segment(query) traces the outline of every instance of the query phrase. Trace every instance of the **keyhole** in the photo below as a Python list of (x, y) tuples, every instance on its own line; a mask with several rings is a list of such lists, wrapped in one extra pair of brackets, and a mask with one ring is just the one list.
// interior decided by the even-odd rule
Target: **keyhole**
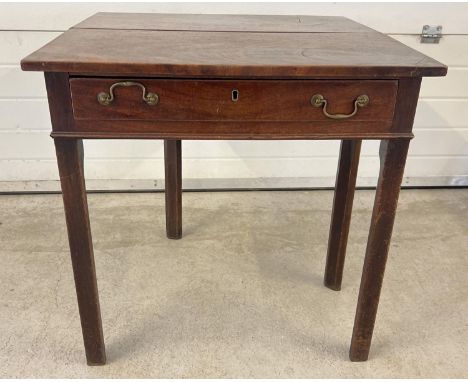
[(239, 98), (239, 91), (237, 89), (233, 89), (235, 90), (232, 90), (232, 97), (231, 97), (233, 102), (237, 102)]

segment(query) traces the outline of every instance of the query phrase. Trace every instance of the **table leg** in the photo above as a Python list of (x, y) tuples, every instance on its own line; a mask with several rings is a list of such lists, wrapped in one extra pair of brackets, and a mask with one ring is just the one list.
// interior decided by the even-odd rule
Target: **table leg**
[(182, 236), (182, 185), (181, 152), (181, 140), (165, 140), (164, 143), (165, 167), (165, 187), (166, 209), (166, 233), (168, 238), (173, 239), (180, 239)]
[(92, 242), (83, 169), (83, 145), (81, 139), (55, 139), (56, 152), (61, 184), (71, 257), (76, 289), (86, 356), (88, 365), (102, 365), (106, 363), (105, 347), (101, 319)]
[(350, 361), (366, 361), (368, 357), (383, 279), (396, 210), (409, 143), (409, 139), (383, 140), (380, 146), (380, 171), (371, 222), (361, 282), (350, 351)]
[(342, 140), (340, 150), (340, 155), (336, 180), (331, 223), (330, 227), (327, 257), (325, 272), (324, 283), (328, 288), (338, 291), (341, 289), (341, 285), (346, 252), (347, 241), (349, 231), (354, 194), (361, 146), (361, 140)]

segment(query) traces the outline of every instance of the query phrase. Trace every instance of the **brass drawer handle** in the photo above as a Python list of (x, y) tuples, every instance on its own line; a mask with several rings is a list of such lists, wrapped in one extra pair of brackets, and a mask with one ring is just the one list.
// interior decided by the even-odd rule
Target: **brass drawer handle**
[(327, 107), (327, 100), (321, 94), (313, 95), (310, 102), (315, 107), (321, 107), (323, 104), (323, 108), (322, 110), (324, 115), (329, 118), (334, 119), (344, 119), (349, 118), (353, 116), (357, 113), (358, 108), (361, 108), (367, 106), (370, 100), (368, 96), (364, 94), (357, 97), (354, 103), (354, 111), (350, 114), (329, 114), (326, 109)]
[(109, 105), (114, 99), (114, 95), (113, 91), (116, 87), (123, 86), (121, 87), (137, 86), (142, 89), (142, 100), (149, 105), (154, 105), (158, 104), (159, 100), (158, 94), (150, 92), (146, 93), (146, 89), (144, 85), (138, 82), (125, 81), (123, 82), (117, 82), (110, 86), (109, 93), (101, 92), (97, 95), (97, 99), (100, 104), (105, 105)]

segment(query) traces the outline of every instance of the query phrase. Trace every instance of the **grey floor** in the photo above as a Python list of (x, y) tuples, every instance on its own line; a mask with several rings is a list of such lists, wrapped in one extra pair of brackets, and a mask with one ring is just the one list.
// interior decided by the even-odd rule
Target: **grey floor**
[(406, 190), (402, 192), (370, 358), (367, 363), (352, 363), (347, 359), (374, 191), (359, 191), (356, 196), (342, 292), (334, 292), (322, 286), (322, 281), (332, 198), (332, 191), (184, 193), (184, 238), (174, 242), (164, 237), (164, 194), (90, 194), (89, 201), (108, 361), (106, 366), (88, 367), (85, 362), (60, 195), (0, 196), (0, 377), (372, 377), (468, 377), (468, 189), (456, 190)]

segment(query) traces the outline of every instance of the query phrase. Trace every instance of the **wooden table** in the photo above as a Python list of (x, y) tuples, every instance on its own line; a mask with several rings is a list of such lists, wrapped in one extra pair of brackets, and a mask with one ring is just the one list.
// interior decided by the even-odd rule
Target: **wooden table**
[(341, 144), (324, 282), (331, 289), (340, 291), (361, 143), (362, 139), (381, 139), (380, 154), (381, 165), (366, 253), (350, 350), (351, 361), (365, 361), (368, 357), (396, 209), (422, 77), (446, 75), (446, 66), (374, 30), (342, 17), (204, 15), (98, 13), (75, 26), (20, 62), (23, 70), (44, 71), (45, 78), (64, 203), (70, 249), (87, 361), (90, 366), (106, 363), (83, 169), (83, 139), (164, 139), (165, 149), (167, 237), (174, 239), (182, 237), (181, 180), (181, 139), (341, 139)]

